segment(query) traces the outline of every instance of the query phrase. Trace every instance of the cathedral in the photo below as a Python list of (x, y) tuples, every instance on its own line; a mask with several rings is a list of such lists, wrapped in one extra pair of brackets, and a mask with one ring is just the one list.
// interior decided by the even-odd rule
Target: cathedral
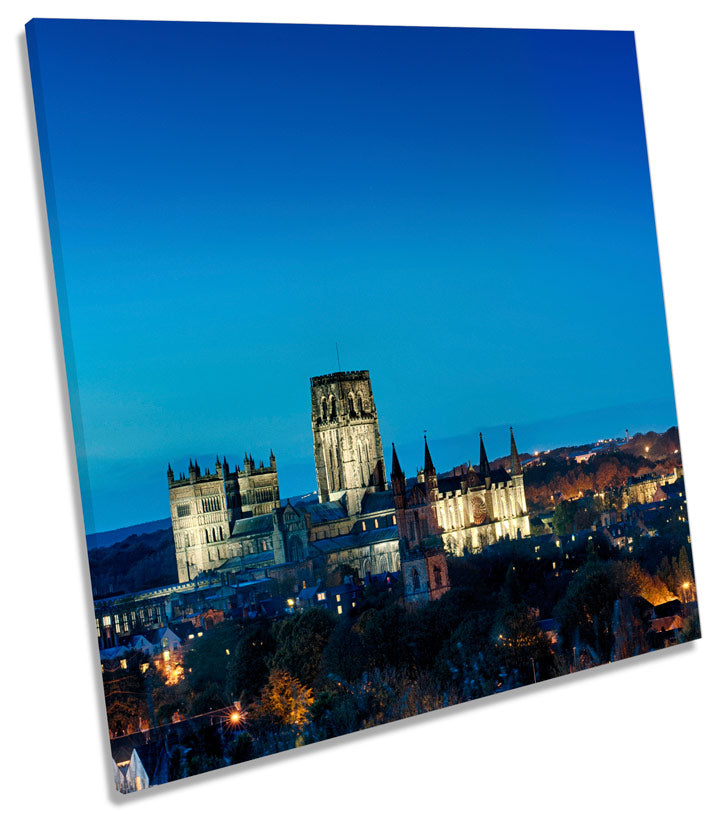
[(498, 540), (529, 536), (529, 522), (521, 467), (512, 428), (510, 432), (511, 470), (491, 470), (481, 435), (479, 465), (465, 464), (438, 475), (425, 438), (424, 468), (407, 480), (400, 467), (394, 445), (391, 484), (388, 488), (378, 417), (368, 371), (350, 371), (313, 377), (310, 381), (311, 414), (317, 495), (281, 504), (276, 459), (272, 452), (267, 466), (246, 455), (242, 470), (216, 458), (215, 471), (202, 473), (196, 461), (176, 478), (170, 464), (167, 475), (179, 581), (190, 580), (201, 572), (236, 567), (246, 571), (309, 561), (324, 572), (351, 570), (362, 575), (402, 571), (407, 598), (434, 599), (449, 588), (445, 555), (479, 551)]

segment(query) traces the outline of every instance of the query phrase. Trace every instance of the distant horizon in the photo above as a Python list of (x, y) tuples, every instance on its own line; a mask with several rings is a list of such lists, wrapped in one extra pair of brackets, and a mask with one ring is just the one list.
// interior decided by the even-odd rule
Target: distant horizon
[[(677, 425), (674, 403), (671, 409), (657, 401), (655, 423), (635, 424), (629, 422), (620, 429), (615, 424), (615, 432), (607, 431), (602, 425), (601, 414), (612, 413), (618, 418), (636, 405), (627, 405), (547, 419), (529, 424), (513, 425), (518, 448), (521, 454), (539, 452), (567, 447), (578, 447), (609, 438), (618, 439), (624, 437), (625, 429), (629, 430), (630, 436), (655, 432), (660, 434)], [(478, 453), (470, 450), (478, 446), (477, 432), (434, 438), (429, 434), (428, 441), (438, 473), (443, 473), (471, 460), (475, 464), (478, 460)], [(288, 460), (283, 469), (283, 461), (278, 455), (278, 476), (281, 500), (318, 493), (311, 447), (308, 458)], [(143, 520), (127, 521), (86, 532), (86, 536), (98, 535), (171, 518), (166, 475), (166, 460), (148, 481), (156, 487), (154, 506), (148, 508), (159, 509), (164, 502), (164, 513), (151, 514)], [(509, 426), (500, 425), (482, 430), (490, 462), (509, 456)], [(422, 430), (418, 441), (412, 442), (395, 442), (401, 466), (408, 477), (414, 477), (415, 469), (422, 467)], [(231, 468), (242, 463), (242, 457), (236, 453), (228, 453), (221, 450), (213, 453), (192, 453), (193, 460), (197, 459), (202, 472), (207, 467), (213, 473), (216, 457), (227, 457)], [(575, 427), (578, 431), (583, 428), (596, 434), (566, 436), (548, 434), (552, 427), (568, 429), (568, 424), (560, 426), (559, 421), (581, 420), (583, 427)], [(183, 461), (169, 459), (176, 476), (187, 469), (189, 453)], [(383, 436), (382, 421), (380, 416), (380, 427), (389, 480), (389, 455), (392, 443)], [(534, 429), (543, 437), (533, 438), (533, 445), (527, 445), (522, 436)], [(257, 463), (270, 455), (247, 447)], [(290, 491), (285, 491), (284, 471), (295, 477), (289, 481)], [(670, 422), (656, 423), (667, 411)], [(507, 447), (503, 450), (502, 443), (506, 438)], [(460, 454), (463, 450), (468, 454), (464, 459)], [(655, 402), (642, 402), (641, 407)], [(123, 487), (116, 485), (115, 492)]]

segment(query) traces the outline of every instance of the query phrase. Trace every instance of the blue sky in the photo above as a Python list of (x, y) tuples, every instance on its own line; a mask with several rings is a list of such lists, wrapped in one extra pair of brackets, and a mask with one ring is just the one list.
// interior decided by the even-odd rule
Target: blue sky
[(183, 469), (189, 458), (239, 457), (248, 448), (259, 458), (275, 448), (283, 496), (314, 489), (308, 378), (337, 369), (336, 340), (343, 368), (371, 371), (385, 449), (394, 440), (408, 472), (419, 463), (423, 428), (436, 443), (440, 469), (474, 455), (478, 429), (489, 430), (490, 457), (507, 452), (506, 427), (514, 423), (520, 448), (527, 450), (676, 423), (634, 40), (632, 33), (461, 29), (68, 21), (33, 21), (29, 29), (33, 75), (80, 472), (86, 530), (96, 531), (167, 516), (166, 462)]

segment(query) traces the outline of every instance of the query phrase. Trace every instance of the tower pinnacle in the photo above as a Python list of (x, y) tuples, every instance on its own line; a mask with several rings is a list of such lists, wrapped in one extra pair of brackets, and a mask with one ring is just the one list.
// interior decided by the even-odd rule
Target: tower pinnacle
[(514, 437), (512, 425), (510, 428), (511, 448), (511, 476), (522, 475), (522, 469)]

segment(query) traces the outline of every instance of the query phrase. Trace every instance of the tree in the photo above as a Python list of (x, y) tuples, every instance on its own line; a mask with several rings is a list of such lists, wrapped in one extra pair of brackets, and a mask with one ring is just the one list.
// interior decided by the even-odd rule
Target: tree
[(571, 510), (571, 504), (567, 501), (560, 501), (555, 508), (552, 521), (552, 528), (554, 534), (563, 536), (572, 533), (573, 521)]
[(341, 618), (337, 623), (324, 650), (320, 668), (320, 672), (323, 677), (329, 677), (336, 680), (353, 681), (360, 677), (366, 669), (364, 650), (361, 637), (353, 627), (353, 622), (348, 618)]
[(193, 642), (192, 647), (185, 655), (184, 662), (186, 679), (193, 695), (199, 694), (213, 684), (224, 690), (226, 686), (230, 656), (240, 636), (240, 627), (232, 621), (225, 621), (204, 632), (203, 637), (196, 637)]
[(298, 679), (292, 676), (286, 671), (277, 668), (270, 672), (267, 684), (263, 689), (256, 708), (257, 714), (281, 725), (292, 726), (300, 730), (304, 727), (309, 720), (311, 707), (314, 701), (313, 693), (311, 688), (302, 684)]
[(131, 652), (123, 660), (104, 664), (103, 683), (108, 723), (111, 733), (115, 735), (139, 731), (142, 724), (149, 724), (150, 716), (148, 689), (144, 675), (141, 669), (148, 659), (139, 652)]
[(246, 731), (240, 731), (237, 735), (229, 744), (229, 756), (232, 764), (243, 762), (249, 760), (252, 756), (252, 749), (253, 743), (252, 738)]
[(244, 627), (232, 653), (228, 669), (229, 687), (234, 699), (242, 697), (253, 699), (257, 696), (267, 680), (269, 672), (268, 662), (275, 648), (275, 642), (269, 624), (264, 620)]
[(379, 609), (369, 609), (358, 617), (353, 627), (354, 632), (361, 638), (365, 670), (376, 668), (403, 668), (413, 663), (412, 649), (408, 642), (409, 634), (407, 627), (408, 617), (407, 611), (398, 603)]
[(634, 594), (634, 589), (629, 588), (623, 569), (613, 562), (601, 561), (592, 555), (586, 563), (573, 577), (564, 596), (555, 607), (554, 616), (558, 621), (565, 646), (570, 647), (578, 640), (589, 648), (598, 664), (610, 662), (614, 643), (613, 620), (615, 601), (626, 593)]
[(501, 596), (500, 606), (491, 632), (492, 646), (498, 660), (498, 666), (503, 667), (508, 674), (516, 679), (519, 685), (527, 684), (536, 680), (540, 670), (543, 677), (551, 675), (552, 657), (548, 640), (537, 624), (534, 612), (523, 601), (515, 569), (511, 566), (508, 570), (505, 584)]
[(317, 676), (322, 655), (336, 622), (335, 616), (323, 608), (314, 607), (285, 619), (276, 624), (272, 632), (277, 645), (270, 661), (270, 668), (284, 670), (304, 684), (309, 685), (313, 684)]
[(694, 576), (689, 556), (686, 547), (683, 545), (680, 550), (677, 563), (677, 579), (680, 593), (679, 598), (685, 602), (689, 602), (695, 599), (695, 583)]

